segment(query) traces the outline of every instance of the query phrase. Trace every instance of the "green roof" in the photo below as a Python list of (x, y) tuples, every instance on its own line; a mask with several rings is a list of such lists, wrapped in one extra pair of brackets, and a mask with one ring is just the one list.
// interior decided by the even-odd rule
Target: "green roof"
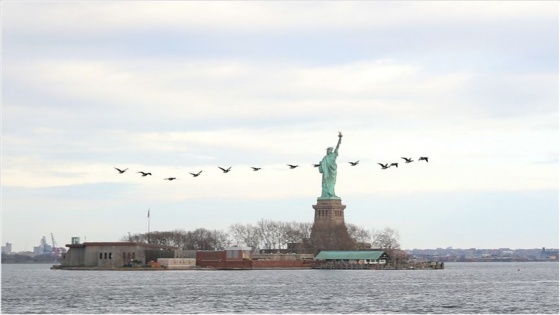
[(315, 258), (315, 260), (378, 260), (384, 253), (384, 251), (321, 251)]

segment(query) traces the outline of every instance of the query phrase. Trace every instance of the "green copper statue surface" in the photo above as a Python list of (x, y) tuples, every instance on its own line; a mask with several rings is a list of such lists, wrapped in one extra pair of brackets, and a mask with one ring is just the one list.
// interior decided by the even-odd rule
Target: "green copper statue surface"
[(333, 152), (333, 147), (329, 147), (326, 154), (320, 163), (319, 167), (319, 172), (322, 173), (322, 195), (317, 199), (340, 199), (340, 197), (336, 196), (334, 190), (336, 182), (337, 172), (337, 168), (336, 159), (338, 155), (338, 150), (340, 146), (341, 142), (342, 135), (339, 131), (339, 139), (336, 147)]

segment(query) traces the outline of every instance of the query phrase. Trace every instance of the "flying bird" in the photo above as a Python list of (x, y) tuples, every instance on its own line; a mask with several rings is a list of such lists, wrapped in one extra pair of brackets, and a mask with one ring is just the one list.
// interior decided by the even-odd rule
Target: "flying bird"
[(413, 162), (412, 158), (401, 157), (403, 158), (401, 159), (404, 159), (406, 163), (408, 163)]
[(262, 168), (256, 167), (250, 167), (254, 170), (252, 171), (257, 171), (261, 169)]
[(142, 177), (144, 177), (148, 175), (152, 176), (150, 175), (153, 175), (149, 172), (144, 172), (140, 171), (141, 172), (137, 172), (142, 174)]
[(128, 168), (127, 168), (123, 170), (122, 170), (118, 168), (114, 167), (120, 174), (122, 174), (128, 170)]
[(398, 168), (398, 163), (391, 163), (389, 166), (389, 167), (394, 166)]
[(300, 165), (296, 165), (286, 164), (291, 168), (289, 169), (294, 169), (298, 167)]
[(217, 167), (220, 168), (223, 172), (224, 173), (228, 173), (230, 171), (231, 167), (230, 167), (226, 169), (225, 169), (221, 167)]
[(387, 169), (389, 167), (387, 163), (386, 164), (378, 163), (376, 164), (379, 164), (382, 168), (383, 169)]
[(164, 180), (169, 180), (170, 181), (178, 179), (174, 177), (170, 177), (168, 178), (164, 178)]
[(313, 164), (313, 167), (318, 167), (322, 164), (318, 163), (320, 164)]
[(424, 160), (427, 162), (428, 162), (428, 157), (421, 157), (420, 156), (419, 161)]
[(201, 174), (202, 170), (197, 173), (190, 173), (193, 177), (197, 177)]
[(359, 164), (359, 160), (354, 162), (348, 162), (352, 165), (350, 166), (357, 166), (355, 165)]

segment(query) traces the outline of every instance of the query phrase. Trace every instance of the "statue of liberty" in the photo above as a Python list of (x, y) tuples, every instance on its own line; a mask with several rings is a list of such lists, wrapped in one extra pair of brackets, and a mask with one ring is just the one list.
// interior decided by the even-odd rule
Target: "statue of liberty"
[(329, 147), (326, 154), (320, 163), (319, 167), (319, 172), (322, 173), (322, 195), (317, 199), (340, 199), (340, 197), (336, 196), (334, 190), (336, 182), (337, 168), (336, 159), (338, 155), (338, 150), (341, 143), (342, 134), (339, 131), (339, 139), (336, 147), (333, 152), (333, 147)]

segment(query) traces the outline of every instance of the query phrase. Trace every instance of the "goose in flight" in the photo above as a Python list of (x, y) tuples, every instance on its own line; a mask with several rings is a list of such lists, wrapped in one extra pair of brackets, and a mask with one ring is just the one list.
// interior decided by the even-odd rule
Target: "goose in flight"
[(122, 170), (118, 168), (114, 167), (120, 174), (122, 174), (128, 170), (128, 168), (127, 168), (123, 170)]
[(294, 169), (298, 167), (300, 165), (296, 165), (286, 164), (291, 168), (289, 169)]
[(230, 167), (226, 169), (225, 169), (221, 167), (217, 167), (220, 168), (223, 172), (224, 173), (228, 173), (230, 171), (231, 167)]
[(257, 171), (261, 169), (262, 168), (256, 167), (250, 167), (254, 170), (252, 171)]
[(398, 168), (398, 163), (391, 163), (389, 166), (389, 167), (394, 166)]
[(421, 157), (420, 156), (419, 161), (424, 160), (427, 162), (428, 162), (428, 157)]
[(141, 172), (137, 172), (142, 174), (142, 177), (144, 177), (148, 175), (152, 176), (150, 175), (153, 175), (149, 172), (144, 172), (140, 171)]
[(413, 162), (412, 158), (401, 157), (403, 158), (401, 159), (404, 159), (406, 163), (408, 163)]
[(378, 164), (383, 168), (381, 169), (385, 169), (389, 168), (388, 164), (386, 163), (387, 164), (377, 163)]
[(197, 177), (201, 174), (202, 170), (197, 173), (190, 173), (193, 177)]
[(320, 162), (319, 164), (312, 164), (314, 168), (315, 167), (319, 167), (320, 166)]
[(359, 164), (359, 160), (354, 162), (348, 162), (352, 165), (350, 166), (357, 166), (355, 165)]
[(170, 177), (168, 178), (164, 178), (164, 180), (167, 180), (172, 181), (178, 179), (174, 177)]

